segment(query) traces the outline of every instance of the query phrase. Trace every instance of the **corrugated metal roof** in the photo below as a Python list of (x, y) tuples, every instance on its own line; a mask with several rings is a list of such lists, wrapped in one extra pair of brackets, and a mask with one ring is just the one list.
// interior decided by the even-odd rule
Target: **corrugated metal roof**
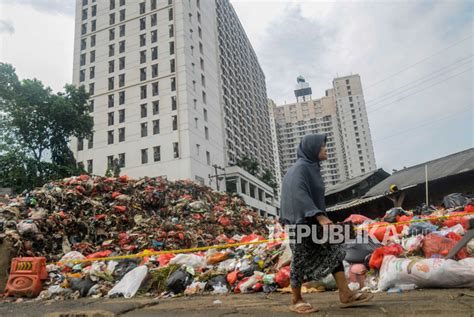
[[(326, 196), (342, 191), (351, 187), (361, 182), (380, 171), (384, 170), (380, 168), (380, 169), (375, 170), (361, 175), (348, 180), (330, 187), (326, 190), (325, 195)], [(388, 176), (388, 173), (384, 174)]]
[(343, 203), (326, 208), (326, 211), (331, 212), (345, 209), (353, 207), (372, 201), (382, 197), (386, 195), (382, 194), (376, 196), (364, 198), (355, 199), (351, 201), (344, 203)]
[(368, 191), (364, 197), (370, 197), (382, 195), (387, 192), (391, 184), (396, 184), (401, 189), (406, 187), (424, 183), (425, 181), (425, 165), (428, 165), (428, 181), (431, 181), (450, 176), (470, 171), (474, 171), (474, 148), (473, 148), (441, 158), (417, 165), (404, 169), (393, 174), (376, 185)]

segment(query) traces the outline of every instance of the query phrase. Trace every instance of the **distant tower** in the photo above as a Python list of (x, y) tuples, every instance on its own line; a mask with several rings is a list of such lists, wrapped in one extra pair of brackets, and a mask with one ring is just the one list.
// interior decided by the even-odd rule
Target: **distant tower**
[(306, 101), (307, 99), (311, 100), (312, 90), (308, 83), (305, 81), (304, 77), (300, 75), (300, 76), (297, 77), (297, 84), (294, 91), (297, 101), (298, 102), (299, 102), (301, 97), (302, 101)]

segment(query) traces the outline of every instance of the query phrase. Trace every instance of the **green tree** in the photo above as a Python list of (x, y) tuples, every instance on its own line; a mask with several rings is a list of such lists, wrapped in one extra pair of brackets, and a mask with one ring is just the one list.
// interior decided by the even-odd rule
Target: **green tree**
[(259, 163), (255, 159), (251, 158), (246, 155), (241, 159), (238, 160), (236, 164), (238, 166), (242, 168), (248, 172), (252, 175), (257, 176), (259, 172)]
[[(65, 85), (65, 92), (55, 93), (36, 79), (19, 80), (12, 65), (0, 63), (0, 114), (2, 119), (0, 125), (0, 154), (2, 162), (9, 163), (0, 165), (0, 175), (8, 178), (0, 180), (2, 185), (10, 184), (25, 179), (29, 188), (36, 186), (53, 179), (75, 175), (83, 172), (82, 168), (78, 168), (72, 153), (68, 145), (71, 137), (86, 138), (92, 134), (93, 122), (92, 118), (89, 114), (88, 95), (83, 86), (77, 88), (71, 85)], [(12, 173), (8, 172), (6, 166), (14, 167)]]
[(261, 177), (260, 178), (261, 182), (262, 181), (271, 187), (274, 191), (274, 193), (276, 193), (278, 185), (278, 184), (273, 173), (270, 169), (267, 169), (265, 168)]

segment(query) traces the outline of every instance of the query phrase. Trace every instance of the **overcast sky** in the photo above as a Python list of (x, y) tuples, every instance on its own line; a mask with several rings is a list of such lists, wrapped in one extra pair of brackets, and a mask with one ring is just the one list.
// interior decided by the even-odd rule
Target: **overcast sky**
[[(473, 1), (321, 1), (233, 0), (233, 4), (252, 43), (266, 76), (268, 96), (280, 104), (294, 101), (293, 89), (298, 75), (303, 75), (312, 87), (314, 99), (323, 96), (325, 89), (330, 88), (334, 77), (359, 73), (362, 80), (377, 164), (388, 171), (420, 163), (472, 147), (474, 143), (474, 75), (473, 66), (474, 42)], [(36, 77), (55, 90), (61, 90), (64, 84), (71, 82), (74, 26), (74, 0), (0, 0), (0, 61), (14, 64), (21, 79)]]

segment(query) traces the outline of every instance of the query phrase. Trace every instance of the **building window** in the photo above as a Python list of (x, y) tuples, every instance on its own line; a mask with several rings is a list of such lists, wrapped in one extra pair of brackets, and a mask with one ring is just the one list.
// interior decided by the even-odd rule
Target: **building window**
[(79, 81), (81, 82), (85, 81), (85, 70), (80, 70), (80, 72)]
[(154, 60), (158, 59), (158, 47), (155, 47), (151, 48), (151, 59)]
[(115, 56), (114, 55), (115, 50), (115, 46), (114, 44), (110, 44), (109, 47), (109, 57)]
[(78, 151), (82, 151), (83, 150), (84, 142), (83, 138), (78, 138), (77, 143), (77, 149)]
[(157, 120), (153, 120), (152, 122), (153, 126), (153, 134), (155, 135), (160, 133), (160, 122), (158, 118)]
[(109, 5), (110, 10), (116, 9), (115, 8), (115, 0), (110, 0), (110, 7)]
[(121, 57), (120, 59), (119, 57), (119, 70), (123, 70), (125, 67), (125, 57)]
[(120, 111), (119, 109), (119, 123), (124, 123), (125, 121), (125, 109), (121, 109)]
[(144, 14), (146, 9), (145, 6), (145, 2), (143, 2), (139, 4), (139, 10), (140, 14)]
[(95, 62), (96, 54), (95, 50), (93, 51), (91, 51), (90, 54), (90, 63), (94, 63)]
[(147, 117), (147, 104), (141, 104), (140, 107), (141, 118), (143, 118)]
[(108, 71), (109, 73), (113, 73), (114, 71), (114, 60), (110, 60), (112, 61), (109, 61), (108, 66)]
[(198, 118), (196, 117), (194, 118), (195, 124), (195, 128), (198, 128)]
[(200, 41), (199, 43), (199, 49), (201, 54), (203, 54), (203, 45)]
[(200, 154), (200, 144), (196, 144), (196, 155), (199, 156)]
[(178, 129), (177, 115), (173, 115), (172, 118), (172, 130), (174, 131)]
[(173, 157), (175, 158), (179, 158), (179, 146), (178, 142), (173, 142)]
[(170, 55), (173, 55), (174, 53), (174, 42), (169, 42), (169, 49)]
[(125, 102), (125, 91), (121, 91), (120, 93), (119, 91), (119, 105), (123, 105)]
[(142, 81), (146, 80), (146, 66), (145, 68), (141, 68), (140, 71), (140, 80)]
[(109, 112), (108, 115), (108, 125), (110, 126), (114, 124), (114, 112)]
[(175, 25), (171, 24), (167, 27), (169, 27), (169, 38), (172, 38), (174, 35), (174, 26)]
[(157, 101), (153, 101), (152, 104), (153, 111), (153, 115), (155, 115), (159, 114), (159, 100), (155, 100)]
[(119, 36), (121, 37), (125, 36), (125, 24), (121, 25), (119, 27)]
[(87, 172), (90, 174), (94, 173), (93, 172), (93, 160), (88, 160), (87, 163)]
[(140, 37), (140, 46), (145, 46), (146, 44), (146, 34), (141, 34)]
[(88, 0), (82, 0), (82, 6), (86, 6), (88, 4)]
[(154, 78), (158, 76), (158, 64), (155, 64), (151, 66), (152, 70), (152, 78)]
[(80, 66), (84, 66), (86, 63), (86, 54), (84, 53), (85, 54), (81, 54), (80, 59)]
[(88, 149), (92, 149), (93, 147), (93, 134), (89, 136), (88, 141)]
[(151, 32), (151, 43), (153, 43), (157, 42), (157, 31), (155, 30)]
[(90, 100), (89, 103), (89, 110), (90, 112), (94, 112), (94, 102), (95, 104), (94, 100)]
[(115, 30), (116, 29), (112, 28), (110, 29), (109, 30), (109, 41), (111, 41), (115, 39)]
[(140, 89), (140, 95), (141, 99), (146, 99), (147, 97), (147, 86), (145, 85), (146, 86), (141, 86)]
[(91, 47), (95, 47), (96, 43), (96, 35), (92, 35), (90, 39), (90, 43)]
[(145, 123), (141, 123), (141, 137), (147, 137), (148, 133), (147, 124), (147, 122), (143, 122)]
[(118, 153), (119, 163), (119, 167), (124, 168), (125, 166), (125, 153), (120, 153), (119, 155)]
[(209, 132), (208, 127), (205, 127), (204, 131), (205, 129), (205, 139), (208, 140), (209, 140)]
[(119, 53), (124, 53), (125, 51), (125, 40), (121, 41), (119, 43)]
[(203, 111), (204, 121), (208, 122), (206, 121), (208, 121), (207, 109), (204, 108)]
[(173, 19), (173, 10), (174, 9), (170, 8), (168, 10), (168, 15), (169, 21), (172, 21)]
[(95, 87), (94, 83), (90, 83), (89, 86), (89, 94), (94, 95)]
[(172, 77), (170, 81), (171, 81), (171, 91), (176, 91), (176, 78), (174, 77)]
[(200, 64), (201, 70), (205, 71), (204, 70), (204, 61), (201, 57), (200, 60)]
[(145, 63), (146, 61), (146, 51), (141, 51), (140, 54), (140, 63)]
[(142, 149), (141, 152), (141, 160), (142, 164), (147, 164), (148, 162), (148, 149)]
[(87, 48), (87, 44), (86, 39), (82, 39), (81, 42), (81, 50), (85, 50)]
[(203, 39), (202, 38), (202, 30), (199, 26), (198, 28), (198, 32), (199, 38)]
[(91, 21), (91, 32), (97, 31), (96, 30), (96, 28), (97, 22), (98, 21), (95, 20)]
[(157, 25), (157, 14), (155, 13), (156, 14), (152, 14), (150, 17), (150, 23), (151, 27), (153, 27)]
[(108, 106), (109, 108), (114, 107), (114, 95), (112, 94), (110, 95), (108, 95)]
[(173, 73), (175, 72), (175, 59), (171, 59), (170, 62), (170, 72)]
[(107, 156), (107, 169), (112, 169), (113, 163), (113, 156)]
[(144, 17), (139, 20), (140, 28), (139, 26), (140, 30), (141, 31), (146, 29), (146, 17)]
[(125, 128), (119, 128), (119, 142), (121, 142), (125, 141)]
[(172, 96), (171, 99), (171, 110), (173, 111), (177, 109), (177, 105), (176, 96)]
[(125, 84), (125, 74), (120, 74), (119, 77), (119, 87), (123, 87)]
[(153, 148), (153, 152), (154, 160), (155, 162), (159, 162), (161, 159), (161, 151), (160, 146), (156, 146), (154, 147)]
[(108, 144), (113, 144), (114, 142), (114, 132), (115, 131), (111, 130), (109, 131), (108, 132)]
[(120, 22), (123, 22), (125, 19), (125, 9), (121, 9), (123, 10), (120, 10)]
[(202, 95), (202, 102), (205, 104), (207, 104), (207, 99), (206, 94), (203, 90)]
[(125, 0), (120, 0), (120, 6), (124, 6), (125, 4)]
[(109, 90), (113, 90), (114, 88), (114, 78), (112, 77), (108, 79), (108, 88)]
[(81, 30), (81, 35), (85, 35), (87, 32), (87, 24), (83, 24)]
[(201, 83), (202, 87), (205, 87), (206, 85), (205, 81), (205, 77), (202, 73), (201, 75)]
[(207, 165), (211, 165), (211, 163), (210, 152), (208, 151), (206, 151), (206, 157)]
[(155, 96), (159, 95), (159, 83), (157, 82), (153, 83), (152, 84), (152, 95)]
[(115, 24), (115, 13), (111, 13), (109, 16), (109, 25), (111, 25)]

